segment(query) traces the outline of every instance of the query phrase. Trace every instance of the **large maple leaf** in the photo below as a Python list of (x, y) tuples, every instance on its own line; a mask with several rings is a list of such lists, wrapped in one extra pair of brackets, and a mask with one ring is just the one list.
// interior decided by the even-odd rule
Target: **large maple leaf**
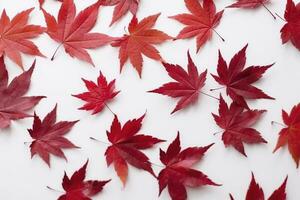
[(12, 120), (16, 120), (25, 118), (33, 116), (26, 112), (31, 109), (39, 103), (39, 101), (45, 96), (24, 96), (27, 92), (30, 86), (31, 78), (35, 65), (35, 60), (34, 62), (29, 70), (24, 72), (20, 75), (16, 77), (12, 80), (10, 84), (8, 84), (8, 73), (4, 61), (3, 55), (0, 59), (0, 128), (5, 128), (9, 127)]
[(218, 76), (212, 74), (213, 78), (221, 85), (225, 85), (227, 94), (237, 103), (247, 108), (249, 107), (244, 99), (274, 99), (266, 94), (261, 90), (254, 86), (252, 84), (258, 81), (263, 75), (273, 64), (265, 66), (250, 66), (245, 69), (246, 59), (246, 50), (248, 45), (247, 45), (234, 56), (231, 60), (228, 67), (226, 62), (223, 58), (219, 50), (219, 57), (217, 69)]
[(164, 63), (163, 64), (170, 77), (171, 77), (177, 82), (170, 82), (165, 84), (159, 88), (148, 92), (159, 93), (157, 94), (167, 95), (174, 98), (180, 98), (180, 99), (171, 114), (177, 111), (187, 107), (197, 101), (200, 93), (204, 93), (200, 91), (204, 87), (206, 79), (207, 69), (199, 75), (197, 68), (194, 63), (190, 56), (188, 51), (188, 69), (186, 72), (180, 65), (175, 65)]
[(113, 13), (113, 15), (110, 26), (123, 17), (127, 12), (131, 12), (133, 16), (135, 16), (137, 12), (140, 1), (141, 0), (103, 0), (103, 5), (106, 6), (115, 6)]
[(294, 106), (289, 115), (286, 111), (282, 110), (282, 114), (283, 122), (285, 123), (286, 127), (282, 129), (279, 133), (279, 136), (276, 147), (275, 146), (274, 152), (278, 150), (280, 148), (286, 145), (288, 145), (288, 147), (289, 151), (297, 166), (298, 167), (299, 166), (300, 154), (300, 104)]
[(251, 144), (260, 143), (267, 143), (261, 136), (259, 132), (251, 127), (258, 121), (261, 116), (266, 110), (253, 110), (247, 109), (247, 110), (234, 102), (230, 106), (229, 107), (220, 95), (219, 110), (219, 115), (213, 114), (214, 119), (217, 124), (220, 128), (224, 129), (222, 136), (223, 141), (225, 146), (232, 146), (238, 151), (245, 156), (246, 156), (243, 143)]
[(172, 38), (163, 32), (153, 28), (160, 14), (156, 14), (145, 18), (139, 22), (135, 15), (129, 25), (128, 29), (129, 33), (118, 39), (113, 42), (112, 45), (114, 47), (120, 47), (119, 53), (120, 65), (120, 72), (128, 59), (136, 70), (141, 78), (143, 63), (143, 59), (142, 54), (152, 59), (161, 61), (162, 59), (160, 55), (158, 50), (152, 45), (157, 44), (161, 44), (167, 40)]
[(78, 109), (85, 110), (93, 110), (93, 114), (95, 114), (100, 112), (105, 108), (103, 107), (108, 107), (107, 104), (110, 101), (119, 93), (119, 91), (115, 91), (115, 79), (108, 83), (107, 82), (106, 78), (100, 71), (100, 74), (97, 80), (97, 83), (83, 79), (82, 80), (84, 81), (85, 85), (88, 90), (89, 91), (81, 94), (76, 95), (72, 95), (86, 102), (88, 102), (82, 107)]
[(31, 153), (31, 157), (37, 154), (50, 166), (50, 154), (63, 158), (67, 160), (63, 151), (61, 150), (63, 149), (78, 148), (74, 144), (64, 137), (78, 121), (64, 121), (56, 122), (56, 116), (57, 106), (50, 112), (45, 117), (42, 121), (35, 113), (34, 115), (34, 120), (33, 124), (32, 129), (28, 129), (30, 136), (34, 139), (30, 146)]
[(29, 40), (35, 38), (44, 32), (44, 28), (40, 26), (34, 25), (28, 25), (29, 16), (33, 8), (30, 9), (26, 10), (19, 13), (12, 19), (8, 17), (5, 10), (3, 10), (0, 20), (0, 56), (5, 55), (18, 65), (23, 69), (23, 65), (22, 61), (21, 54), (22, 53), (35, 56), (43, 56), (43, 55), (38, 48), (34, 43)]
[(58, 199), (59, 200), (91, 200), (91, 198), (99, 193), (103, 190), (103, 187), (111, 180), (103, 181), (95, 180), (91, 180), (85, 181), (86, 173), (86, 169), (88, 164), (88, 160), (78, 171), (74, 172), (70, 179), (65, 172), (63, 179), (62, 186), (65, 191), (65, 194), (61, 195)]
[(286, 8), (284, 17), (286, 21), (286, 23), (281, 30), (281, 35), (282, 43), (284, 44), (288, 42), (289, 40), (299, 51), (300, 49), (300, 4), (299, 2), (296, 6), (295, 3), (291, 0), (287, 0)]
[(79, 59), (87, 62), (94, 65), (92, 60), (86, 49), (94, 49), (102, 46), (111, 42), (113, 38), (107, 35), (99, 33), (90, 33), (91, 29), (93, 28), (96, 23), (98, 15), (99, 7), (101, 4), (101, 0), (83, 10), (76, 16), (76, 7), (73, 0), (64, 0), (60, 8), (58, 15), (58, 20), (55, 19), (55, 17), (48, 13), (42, 8), (47, 26), (47, 34), (55, 41), (60, 43), (52, 58), (53, 61), (55, 54), (61, 45), (63, 45), (66, 51), (71, 57), (75, 57)]
[(142, 125), (142, 121), (145, 115), (137, 119), (130, 120), (125, 123), (122, 128), (117, 116), (115, 115), (114, 119), (112, 123), (110, 131), (107, 131), (107, 135), (108, 139), (112, 145), (108, 147), (105, 153), (107, 164), (109, 166), (113, 163), (116, 171), (124, 186), (127, 180), (128, 172), (128, 163), (137, 168), (142, 169), (147, 171), (154, 176), (155, 175), (152, 169), (151, 164), (147, 156), (139, 150), (151, 148), (157, 143), (164, 141), (148, 135), (140, 134), (139, 133)]
[[(257, 183), (253, 174), (252, 172), (252, 178), (246, 195), (245, 200), (264, 200), (265, 198), (264, 192), (263, 191), (259, 184)], [(285, 192), (287, 181), (287, 176), (286, 178), (279, 188), (272, 193), (268, 200), (286, 200), (286, 190)], [(230, 196), (231, 200), (234, 200), (233, 196), (231, 194)]]
[(194, 165), (201, 160), (205, 153), (213, 144), (203, 147), (191, 147), (181, 150), (179, 132), (176, 138), (169, 146), (166, 152), (160, 149), (160, 158), (161, 162), (165, 165), (165, 168), (161, 170), (158, 177), (159, 187), (159, 195), (167, 187), (172, 200), (187, 200), (187, 194), (186, 187), (190, 187), (194, 188), (203, 186), (208, 185), (219, 186), (208, 178), (205, 174), (200, 171), (190, 168)]
[(185, 0), (185, 4), (187, 8), (191, 14), (180, 14), (175, 16), (169, 17), (178, 21), (187, 26), (181, 30), (176, 39), (184, 39), (189, 38), (196, 37), (197, 53), (201, 47), (209, 40), (212, 38), (213, 32), (217, 33), (224, 42), (224, 39), (214, 30), (219, 24), (223, 14), (223, 10), (216, 13), (216, 8), (213, 0), (203, 0), (203, 7), (198, 0)]

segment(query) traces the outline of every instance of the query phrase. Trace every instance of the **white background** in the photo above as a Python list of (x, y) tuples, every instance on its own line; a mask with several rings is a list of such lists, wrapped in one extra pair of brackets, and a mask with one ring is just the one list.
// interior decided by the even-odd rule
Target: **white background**
[[(29, 146), (22, 143), (32, 141), (26, 129), (31, 127), (32, 119), (21, 120), (13, 123), (9, 129), (0, 131), (0, 200), (55, 200), (62, 193), (48, 190), (47, 185), (62, 191), (61, 182), (65, 169), (69, 175), (89, 160), (87, 179), (112, 179), (101, 194), (93, 199), (137, 199), (152, 200), (158, 198), (158, 185), (155, 179), (146, 172), (130, 167), (127, 185), (124, 189), (113, 168), (107, 168), (104, 155), (106, 145), (89, 140), (91, 136), (107, 142), (105, 132), (110, 126), (113, 116), (108, 110), (92, 117), (89, 112), (77, 110), (84, 102), (71, 96), (86, 90), (81, 80), (82, 77), (91, 80), (96, 80), (100, 69), (109, 80), (117, 78), (116, 86), (122, 92), (109, 105), (123, 123), (129, 119), (140, 117), (147, 109), (147, 113), (141, 132), (155, 136), (169, 141), (145, 152), (153, 162), (159, 164), (159, 147), (165, 149), (175, 137), (178, 129), (181, 133), (182, 147), (216, 144), (207, 152), (205, 157), (195, 168), (203, 171), (215, 182), (224, 184), (220, 187), (205, 187), (188, 191), (189, 199), (217, 200), (228, 199), (228, 193), (232, 193), (236, 199), (244, 199), (251, 177), (251, 170), (255, 174), (257, 182), (262, 186), (267, 197), (282, 183), (286, 175), (289, 175), (287, 190), (289, 200), (300, 200), (300, 183), (299, 172), (289, 154), (287, 148), (280, 149), (276, 154), (272, 153), (281, 127), (271, 124), (272, 119), (281, 123), (281, 109), (290, 110), (292, 106), (298, 103), (300, 98), (299, 72), (300, 74), (300, 52), (290, 44), (281, 45), (280, 30), (284, 23), (279, 18), (276, 22), (262, 7), (256, 10), (227, 9), (217, 30), (227, 41), (223, 43), (216, 35), (196, 55), (194, 39), (167, 42), (157, 47), (166, 61), (179, 64), (186, 68), (187, 60), (186, 53), (189, 48), (192, 56), (200, 71), (207, 69), (212, 73), (216, 72), (218, 49), (220, 49), (227, 61), (248, 42), (247, 65), (264, 65), (276, 62), (257, 85), (270, 95), (276, 98), (276, 101), (260, 100), (250, 103), (250, 107), (269, 110), (255, 127), (269, 143), (265, 145), (246, 145), (247, 159), (231, 148), (225, 149), (219, 135), (215, 136), (211, 133), (219, 131), (210, 113), (217, 112), (218, 104), (217, 100), (202, 96), (194, 106), (170, 116), (170, 113), (176, 104), (176, 100), (160, 95), (145, 92), (171, 80), (159, 62), (144, 58), (143, 78), (141, 80), (128, 62), (123, 72), (119, 75), (118, 49), (108, 46), (95, 50), (89, 51), (96, 65), (95, 69), (87, 63), (72, 58), (61, 48), (53, 62), (44, 58), (37, 58), (37, 64), (32, 79), (31, 89), (27, 95), (43, 95), (48, 96), (36, 108), (36, 112), (43, 118), (58, 102), (58, 120), (81, 120), (67, 136), (75, 144), (83, 148), (65, 151), (68, 161), (51, 156), (51, 169), (38, 157), (30, 158)], [(187, 11), (182, 0), (142, 0), (138, 14), (139, 19), (152, 14), (162, 13), (155, 27), (175, 37), (184, 26), (167, 17)], [(44, 18), (38, 8), (37, 0), (1, 0), (0, 9), (5, 8), (10, 17), (25, 9), (36, 7), (31, 16), (30, 23), (44, 25)], [(98, 23), (94, 30), (114, 36), (121, 36), (131, 18), (130, 14), (109, 29), (113, 8), (106, 7), (101, 10)], [(46, 56), (51, 57), (58, 44), (45, 34), (34, 41)], [(274, 1), (267, 7), (283, 16), (286, 1)], [(51, 0), (45, 2), (45, 9), (56, 17), (60, 4)], [(11, 78), (21, 73), (20, 69), (9, 60), (5, 60)], [(78, 11), (93, 3), (93, 0), (75, 0)], [(205, 88), (206, 92), (219, 85), (209, 75)], [(219, 11), (233, 2), (230, 0), (215, 0)], [(31, 64), (35, 57), (23, 56), (26, 70)], [(166, 189), (159, 199), (170, 199)], [(158, 173), (161, 168), (154, 166), (154, 170)], [(211, 94), (218, 97), (218, 91)]]

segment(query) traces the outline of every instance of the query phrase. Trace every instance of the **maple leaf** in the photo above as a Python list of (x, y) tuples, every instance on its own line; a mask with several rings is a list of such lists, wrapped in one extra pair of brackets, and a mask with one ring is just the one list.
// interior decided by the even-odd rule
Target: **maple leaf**
[(108, 147), (105, 153), (107, 164), (109, 166), (113, 163), (116, 171), (124, 186), (127, 180), (128, 172), (128, 163), (136, 168), (145, 170), (154, 176), (155, 175), (152, 169), (151, 164), (147, 156), (139, 150), (147, 149), (152, 147), (156, 144), (164, 141), (148, 135), (140, 134), (139, 133), (142, 125), (142, 121), (145, 115), (141, 116), (140, 118), (127, 121), (122, 127), (116, 114), (112, 123), (110, 131), (107, 131), (107, 135), (108, 139), (112, 145)]
[(143, 59), (142, 54), (152, 59), (156, 60), (161, 61), (162, 59), (157, 49), (152, 45), (157, 44), (161, 44), (167, 40), (172, 38), (163, 32), (153, 28), (160, 14), (155, 14), (157, 15), (152, 15), (145, 18), (139, 22), (135, 15), (129, 25), (128, 29), (129, 33), (124, 35), (124, 36), (117, 39), (111, 44), (114, 47), (120, 47), (119, 53), (120, 65), (120, 72), (122, 69), (128, 58), (135, 69), (136, 69), (141, 78), (143, 63)]
[(222, 139), (225, 146), (232, 146), (239, 152), (245, 156), (247, 156), (245, 152), (243, 143), (253, 144), (260, 143), (267, 143), (261, 136), (259, 132), (251, 127), (256, 123), (261, 116), (266, 110), (255, 110), (247, 109), (247, 110), (234, 102), (229, 106), (227, 105), (222, 96), (220, 96), (219, 107), (219, 115), (214, 114), (212, 113), (215, 121), (220, 128), (224, 129), (224, 132), (222, 134)]
[(269, 68), (274, 65), (274, 63), (270, 65), (264, 66), (250, 66), (245, 69), (246, 57), (245, 53), (248, 45), (247, 45), (234, 56), (231, 60), (228, 67), (226, 62), (223, 58), (219, 50), (219, 57), (217, 69), (218, 76), (211, 74), (213, 77), (220, 85), (224, 85), (226, 88), (226, 93), (237, 103), (244, 107), (249, 108), (245, 100), (246, 99), (275, 99), (266, 94), (261, 90), (254, 86), (252, 84), (258, 81)]
[(286, 111), (282, 110), (282, 115), (283, 121), (286, 126), (279, 132), (279, 136), (276, 147), (275, 146), (274, 152), (278, 150), (280, 148), (288, 144), (288, 148), (290, 153), (298, 168), (299, 164), (300, 156), (300, 104), (299, 104), (295, 106), (294, 106), (289, 115)]
[(62, 195), (57, 199), (60, 200), (91, 200), (91, 197), (96, 195), (102, 191), (104, 186), (111, 180), (102, 181), (96, 180), (92, 180), (84, 181), (86, 176), (86, 169), (88, 164), (88, 160), (78, 171), (74, 172), (70, 179), (65, 172), (63, 179), (62, 186), (66, 193)]
[(175, 98), (180, 98), (180, 99), (171, 114), (175, 113), (175, 112), (184, 108), (194, 103), (198, 100), (199, 93), (204, 93), (200, 91), (204, 87), (206, 79), (207, 70), (198, 75), (198, 71), (188, 51), (188, 69), (186, 72), (180, 65), (175, 65), (164, 63), (163, 64), (170, 77), (171, 77), (177, 82), (170, 82), (165, 84), (159, 88), (148, 92), (151, 92), (169, 96)]
[(8, 73), (5, 65), (3, 56), (0, 57), (0, 128), (5, 128), (9, 127), (12, 120), (16, 120), (25, 118), (33, 116), (26, 112), (31, 109), (39, 103), (39, 101), (45, 96), (24, 96), (27, 92), (30, 86), (31, 78), (36, 62), (34, 61), (30, 69), (24, 72), (20, 75), (16, 77), (8, 84)]
[[(252, 178), (246, 195), (245, 200), (264, 200), (265, 198), (264, 193), (262, 189), (256, 181), (254, 176), (252, 172)], [(286, 193), (285, 191), (288, 177), (286, 177), (286, 178), (280, 187), (272, 193), (268, 200), (286, 200)], [(230, 193), (230, 196), (231, 200), (234, 200), (233, 196)]]
[(133, 16), (135, 16), (137, 12), (140, 0), (103, 0), (103, 2), (102, 2), (104, 6), (115, 6), (113, 13), (113, 16), (111, 21), (110, 26), (123, 17), (127, 12), (131, 12)]
[(197, 48), (197, 52), (207, 41), (211, 39), (214, 31), (224, 42), (225, 40), (214, 30), (219, 24), (223, 14), (223, 10), (216, 13), (216, 8), (213, 0), (203, 0), (203, 7), (198, 0), (185, 0), (185, 4), (187, 8), (191, 14), (186, 14), (188, 13), (171, 16), (170, 18), (174, 19), (187, 26), (182, 29), (178, 35), (177, 34), (177, 39), (184, 39), (189, 38), (196, 37)]
[(286, 8), (284, 17), (286, 21), (286, 23), (281, 30), (281, 35), (282, 43), (284, 44), (288, 42), (289, 40), (299, 51), (300, 49), (300, 4), (299, 2), (296, 6), (295, 3), (291, 0), (287, 0)]
[(34, 43), (29, 40), (35, 38), (44, 32), (44, 28), (40, 26), (34, 25), (27, 25), (30, 14), (34, 8), (30, 8), (32, 9), (25, 10), (19, 13), (11, 20), (7, 15), (5, 9), (3, 11), (0, 20), (0, 56), (6, 55), (10, 59), (23, 69), (23, 66), (21, 54), (22, 53), (35, 56), (40, 56), (44, 57), (44, 55), (40, 52), (38, 48)]
[(45, 19), (47, 25), (47, 29), (46, 33), (54, 40), (60, 43), (53, 56), (52, 59), (53, 60), (56, 53), (60, 46), (63, 45), (66, 51), (71, 57), (75, 57), (81, 60), (88, 62), (94, 66), (94, 64), (91, 58), (86, 49), (94, 49), (100, 47), (109, 43), (114, 39), (107, 35), (99, 33), (89, 33), (96, 23), (98, 15), (99, 6), (101, 5), (101, 0), (83, 10), (76, 17), (76, 7), (73, 0), (64, 0), (60, 8), (58, 15), (58, 20), (55, 19), (55, 17), (48, 13), (43, 9), (42, 9)]
[(33, 124), (32, 129), (28, 129), (30, 136), (34, 139), (30, 146), (31, 153), (31, 157), (37, 154), (47, 163), (50, 168), (50, 154), (63, 158), (67, 160), (62, 149), (78, 148), (66, 138), (64, 137), (78, 121), (64, 121), (56, 122), (56, 117), (57, 105), (51, 112), (47, 114), (45, 118), (42, 120), (34, 113), (34, 120)]
[(95, 114), (101, 112), (105, 106), (108, 107), (107, 102), (111, 101), (119, 92), (120, 91), (115, 91), (115, 79), (108, 83), (107, 82), (106, 78), (100, 71), (100, 74), (97, 80), (97, 83), (83, 79), (82, 79), (84, 82), (88, 90), (89, 91), (84, 93), (76, 95), (71, 95), (87, 102), (83, 107), (82, 107), (78, 109), (85, 110), (93, 110), (93, 114)]
[(220, 186), (211, 180), (203, 173), (197, 170), (190, 168), (195, 164), (201, 160), (205, 153), (213, 144), (203, 147), (190, 147), (185, 149), (181, 151), (179, 131), (176, 138), (171, 144), (170, 144), (166, 152), (160, 149), (160, 160), (166, 167), (160, 171), (158, 178), (159, 188), (159, 195), (167, 187), (172, 200), (183, 200), (187, 199), (187, 192), (185, 187), (190, 187), (194, 188), (206, 185)]

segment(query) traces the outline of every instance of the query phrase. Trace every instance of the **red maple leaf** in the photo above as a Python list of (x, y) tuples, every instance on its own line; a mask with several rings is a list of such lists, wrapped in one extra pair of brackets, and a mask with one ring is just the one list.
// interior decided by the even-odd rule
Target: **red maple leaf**
[(119, 53), (120, 65), (120, 72), (128, 59), (129, 59), (134, 68), (135, 68), (141, 78), (143, 63), (143, 59), (142, 54), (152, 59), (160, 61), (162, 60), (158, 50), (152, 45), (157, 44), (161, 44), (167, 40), (172, 38), (163, 32), (153, 28), (160, 14), (156, 14), (145, 18), (139, 22), (135, 15), (129, 25), (128, 29), (129, 33), (120, 38), (115, 40), (112, 44), (113, 47), (120, 47)]
[(94, 49), (102, 46), (111, 42), (113, 38), (107, 35), (99, 33), (89, 33), (96, 23), (98, 15), (99, 6), (101, 5), (101, 0), (83, 10), (76, 17), (76, 7), (73, 0), (64, 0), (60, 8), (58, 15), (58, 20), (55, 19), (55, 17), (48, 13), (42, 8), (47, 26), (47, 34), (55, 41), (60, 43), (52, 58), (53, 61), (55, 54), (61, 45), (63, 45), (66, 51), (71, 57), (75, 57), (81, 60), (88, 62), (94, 66), (94, 64), (91, 58), (86, 49)]
[(24, 96), (27, 92), (30, 86), (31, 78), (35, 65), (35, 60), (34, 62), (29, 70), (24, 72), (20, 75), (16, 77), (8, 84), (8, 73), (4, 61), (3, 55), (0, 59), (0, 128), (5, 128), (9, 127), (12, 120), (16, 120), (25, 118), (33, 116), (26, 112), (31, 109), (39, 103), (39, 101), (45, 96)]
[(62, 184), (62, 186), (66, 193), (62, 195), (57, 199), (60, 200), (91, 200), (91, 198), (99, 193), (103, 190), (103, 188), (110, 180), (105, 181), (93, 180), (84, 181), (84, 180), (86, 176), (86, 169), (88, 164), (88, 160), (78, 171), (74, 172), (70, 179), (65, 172)]
[(64, 137), (78, 121), (64, 121), (56, 122), (56, 117), (57, 105), (42, 121), (35, 113), (34, 115), (34, 120), (33, 124), (32, 129), (28, 129), (30, 136), (34, 139), (30, 146), (31, 153), (31, 157), (37, 154), (47, 163), (50, 168), (50, 154), (63, 158), (67, 160), (62, 149), (78, 148), (66, 138)]
[(109, 166), (113, 163), (116, 171), (124, 186), (127, 180), (128, 172), (128, 163), (136, 168), (145, 170), (154, 176), (155, 175), (152, 169), (151, 164), (147, 156), (139, 150), (152, 148), (156, 143), (162, 142), (164, 141), (148, 135), (140, 134), (139, 133), (142, 125), (142, 121), (145, 115), (137, 119), (130, 120), (125, 123), (123, 127), (121, 125), (116, 114), (112, 123), (110, 131), (107, 131), (107, 135), (108, 139), (112, 145), (108, 147), (105, 153), (107, 164)]
[(84, 82), (88, 90), (89, 91), (84, 93), (76, 95), (71, 95), (87, 102), (83, 107), (82, 107), (78, 109), (85, 110), (93, 110), (93, 114), (99, 113), (103, 110), (105, 106), (108, 107), (107, 104), (110, 101), (119, 93), (119, 91), (115, 91), (115, 79), (108, 83), (107, 82), (106, 78), (100, 71), (100, 74), (97, 80), (97, 83), (83, 79), (82, 79)]
[(245, 53), (248, 45), (247, 45), (234, 56), (231, 60), (228, 67), (219, 50), (219, 57), (217, 69), (218, 76), (212, 74), (213, 78), (221, 85), (225, 85), (227, 94), (237, 103), (244, 107), (249, 108), (245, 100), (246, 99), (274, 99), (266, 94), (261, 90), (254, 86), (252, 84), (258, 81), (263, 75), (273, 64), (265, 66), (252, 66), (245, 68), (246, 61), (246, 57)]
[(169, 96), (175, 98), (180, 98), (180, 99), (171, 114), (175, 113), (177, 111), (187, 107), (197, 101), (200, 93), (204, 93), (200, 91), (204, 87), (206, 79), (207, 69), (199, 75), (197, 68), (194, 63), (190, 56), (188, 51), (188, 69), (186, 72), (180, 65), (175, 65), (164, 63), (163, 64), (170, 77), (171, 77), (177, 82), (170, 82), (165, 84), (159, 88), (148, 92), (151, 92)]
[[(265, 198), (264, 192), (258, 183), (257, 184), (254, 176), (252, 172), (252, 178), (246, 195), (245, 200), (264, 200)], [(280, 187), (272, 193), (268, 200), (286, 200), (286, 192), (285, 192), (287, 181), (287, 176), (286, 178)], [(233, 196), (230, 193), (230, 196), (231, 200), (234, 200)]]
[(130, 12), (135, 16), (137, 12), (140, 0), (103, 0), (103, 5), (106, 6), (115, 6), (113, 13), (113, 16), (111, 21), (110, 26), (120, 19), (128, 12)]
[(282, 43), (284, 44), (288, 42), (289, 41), (291, 41), (294, 46), (299, 50), (300, 50), (300, 4), (299, 2), (296, 6), (295, 3), (291, 0), (287, 0), (286, 8), (284, 17), (286, 21), (286, 23), (281, 30), (281, 35)]
[(191, 14), (180, 14), (175, 16), (169, 17), (178, 21), (187, 26), (181, 30), (176, 39), (184, 39), (189, 38), (196, 37), (197, 49), (197, 53), (206, 42), (212, 38), (213, 32), (217, 33), (224, 42), (225, 40), (214, 30), (219, 24), (223, 14), (223, 10), (216, 13), (216, 8), (213, 0), (203, 0), (203, 7), (198, 0), (185, 0), (185, 4), (187, 8)]
[(298, 168), (299, 164), (300, 156), (300, 104), (294, 106), (289, 115), (286, 111), (282, 110), (282, 115), (283, 121), (286, 126), (286, 127), (282, 129), (279, 133), (279, 136), (276, 147), (275, 146), (274, 152), (278, 150), (280, 148), (286, 145), (288, 145), (288, 149)]
[(266, 110), (255, 110), (247, 109), (247, 110), (234, 102), (229, 106), (228, 106), (222, 97), (220, 95), (219, 110), (219, 115), (214, 114), (212, 113), (215, 121), (220, 128), (224, 129), (224, 132), (222, 134), (222, 139), (225, 146), (232, 146), (238, 151), (245, 156), (246, 156), (243, 143), (251, 144), (262, 143), (267, 143), (261, 136), (259, 132), (250, 127), (254, 125), (265, 111)]
[(185, 149), (181, 151), (179, 131), (176, 139), (170, 144), (166, 152), (160, 149), (160, 160), (166, 167), (160, 171), (158, 178), (159, 186), (159, 195), (167, 187), (172, 200), (187, 200), (187, 192), (185, 187), (190, 187), (194, 188), (206, 185), (220, 186), (219, 185), (210, 180), (205, 174), (197, 170), (190, 168), (195, 164), (201, 160), (205, 153), (213, 144), (203, 147), (190, 147)]
[(36, 45), (29, 39), (35, 38), (44, 32), (44, 28), (40, 26), (34, 25), (27, 25), (30, 13), (35, 8), (30, 8), (32, 9), (25, 10), (19, 13), (11, 20), (7, 15), (5, 9), (3, 11), (0, 20), (0, 56), (6, 55), (9, 58), (23, 69), (23, 65), (22, 61), (21, 54), (22, 53), (35, 56), (43, 56)]

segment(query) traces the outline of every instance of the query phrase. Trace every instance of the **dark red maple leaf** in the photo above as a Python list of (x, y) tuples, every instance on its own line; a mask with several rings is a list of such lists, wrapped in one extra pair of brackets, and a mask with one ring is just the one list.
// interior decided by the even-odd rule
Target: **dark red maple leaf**
[(153, 147), (157, 143), (164, 141), (148, 135), (140, 134), (139, 133), (142, 125), (142, 121), (145, 115), (141, 116), (140, 118), (127, 121), (122, 128), (117, 116), (115, 115), (114, 119), (112, 123), (110, 131), (107, 131), (107, 135), (108, 139), (112, 145), (108, 147), (105, 153), (107, 164), (109, 166), (113, 163), (116, 171), (124, 186), (127, 180), (128, 170), (128, 164), (129, 164), (139, 169), (142, 169), (147, 171), (154, 176), (155, 175), (152, 169), (151, 164), (147, 156), (139, 150), (147, 149)]
[(91, 198), (99, 193), (103, 190), (103, 188), (110, 180), (103, 181), (95, 180), (91, 180), (85, 181), (86, 173), (86, 169), (88, 164), (88, 160), (78, 171), (74, 172), (70, 179), (65, 172), (62, 184), (63, 188), (64, 189), (66, 193), (62, 195), (57, 199), (60, 200), (91, 200)]
[[(246, 195), (245, 200), (263, 200), (266, 198), (262, 189), (256, 181), (254, 176), (252, 172), (252, 178)], [(287, 181), (287, 176), (286, 178), (280, 187), (272, 193), (268, 200), (286, 200), (286, 192), (285, 192)], [(233, 196), (230, 193), (230, 196), (231, 200), (234, 200)]]
[(24, 96), (27, 92), (30, 86), (31, 78), (35, 65), (35, 60), (34, 62), (29, 70), (24, 72), (20, 75), (16, 77), (12, 80), (10, 84), (8, 84), (8, 73), (4, 61), (3, 55), (0, 59), (0, 128), (5, 128), (9, 127), (12, 120), (16, 120), (25, 118), (33, 116), (26, 112), (31, 109), (39, 103), (39, 101), (45, 96)]
[(64, 121), (56, 122), (56, 117), (57, 105), (42, 121), (35, 113), (34, 115), (34, 120), (33, 124), (32, 129), (28, 129), (30, 136), (34, 139), (30, 146), (31, 153), (31, 157), (37, 154), (50, 166), (50, 154), (63, 158), (67, 160), (62, 149), (78, 148), (74, 144), (64, 137), (78, 121)]
[(213, 32), (217, 33), (224, 42), (225, 40), (214, 30), (219, 24), (223, 14), (223, 10), (216, 13), (216, 8), (213, 0), (203, 0), (203, 7), (198, 0), (185, 0), (185, 4), (187, 8), (191, 14), (180, 14), (175, 16), (169, 17), (178, 21), (187, 26), (181, 30), (176, 39), (184, 39), (189, 38), (196, 37), (197, 49), (197, 53), (206, 42), (212, 38)]
[(299, 104), (295, 106), (294, 106), (289, 115), (286, 111), (282, 110), (282, 114), (283, 122), (285, 123), (286, 127), (282, 129), (279, 133), (279, 136), (276, 147), (275, 146), (274, 152), (278, 150), (280, 148), (286, 145), (287, 145), (290, 153), (296, 164), (298, 169), (300, 157), (300, 104)]
[(170, 144), (166, 152), (160, 149), (160, 160), (166, 167), (160, 171), (158, 178), (159, 186), (159, 195), (167, 187), (172, 200), (187, 200), (187, 194), (186, 187), (190, 187), (194, 188), (206, 185), (220, 186), (211, 180), (203, 173), (197, 170), (190, 168), (195, 164), (201, 160), (205, 153), (213, 144), (203, 147), (191, 147), (181, 150), (179, 131), (176, 139)]
[(206, 79), (207, 69), (199, 75), (197, 68), (194, 63), (190, 56), (188, 51), (188, 69), (186, 72), (180, 65), (175, 65), (164, 63), (163, 64), (170, 77), (171, 77), (177, 82), (170, 82), (165, 84), (159, 88), (148, 92), (151, 92), (169, 96), (175, 98), (180, 98), (180, 99), (171, 114), (175, 113), (175, 112), (184, 108), (194, 103), (198, 100), (199, 93), (204, 93), (200, 91), (204, 87)]
[(246, 55), (245, 53), (248, 45), (247, 45), (234, 56), (231, 60), (228, 67), (219, 50), (219, 57), (217, 69), (218, 76), (212, 74), (213, 78), (221, 85), (225, 85), (227, 94), (237, 103), (244, 107), (249, 108), (245, 100), (246, 99), (275, 99), (266, 94), (261, 90), (254, 86), (252, 84), (258, 81), (263, 75), (273, 64), (265, 66), (250, 66), (245, 69), (246, 59)]
[(38, 48), (34, 43), (29, 40), (35, 38), (44, 32), (44, 28), (40, 26), (34, 25), (28, 25), (28, 20), (30, 14), (34, 8), (30, 8), (32, 9), (25, 10), (17, 14), (14, 18), (10, 19), (7, 15), (5, 10), (3, 10), (0, 20), (0, 56), (5, 55), (18, 65), (23, 69), (23, 65), (22, 61), (21, 54), (22, 53), (35, 56), (43, 56), (43, 55)]
[(284, 17), (286, 21), (286, 23), (281, 30), (281, 35), (282, 43), (284, 44), (288, 42), (289, 40), (299, 51), (300, 49), (300, 4), (299, 2), (296, 6), (295, 3), (291, 0), (287, 0), (286, 8)]
[(108, 83), (107, 82), (106, 78), (100, 71), (100, 74), (97, 80), (97, 83), (83, 79), (82, 79), (84, 82), (88, 90), (89, 91), (81, 94), (76, 95), (72, 95), (86, 102), (88, 102), (82, 107), (78, 109), (85, 110), (93, 110), (93, 114), (95, 114), (101, 112), (110, 100), (111, 101), (119, 92), (120, 91), (115, 91), (115, 79)]
[(230, 106), (229, 107), (220, 95), (219, 110), (219, 115), (214, 114), (212, 113), (215, 121), (220, 128), (224, 129), (222, 136), (223, 141), (225, 146), (232, 146), (238, 151), (245, 156), (246, 156), (243, 143), (251, 144), (262, 143), (267, 143), (261, 136), (259, 132), (251, 127), (258, 121), (261, 116), (266, 110), (255, 110), (247, 109), (247, 110), (234, 102)]
[(60, 46), (63, 45), (66, 51), (71, 57), (75, 57), (79, 59), (87, 62), (94, 65), (92, 60), (86, 49), (94, 49), (102, 46), (111, 42), (113, 38), (107, 35), (99, 33), (90, 33), (91, 29), (93, 28), (96, 23), (98, 15), (99, 7), (101, 4), (101, 0), (83, 10), (76, 16), (76, 7), (73, 0), (64, 0), (60, 8), (58, 15), (58, 20), (55, 19), (55, 17), (48, 13), (42, 8), (47, 26), (47, 34), (55, 41), (60, 43), (52, 58), (53, 61), (55, 54)]
[(129, 59), (134, 68), (135, 68), (141, 78), (143, 63), (143, 59), (142, 54), (152, 59), (156, 60), (161, 61), (162, 59), (157, 49), (152, 45), (157, 44), (161, 44), (167, 40), (172, 38), (163, 32), (153, 28), (160, 14), (156, 14), (145, 18), (139, 22), (135, 15), (129, 25), (128, 29), (129, 33), (115, 40), (112, 44), (113, 47), (120, 47), (119, 53), (120, 65), (120, 72), (128, 59)]

